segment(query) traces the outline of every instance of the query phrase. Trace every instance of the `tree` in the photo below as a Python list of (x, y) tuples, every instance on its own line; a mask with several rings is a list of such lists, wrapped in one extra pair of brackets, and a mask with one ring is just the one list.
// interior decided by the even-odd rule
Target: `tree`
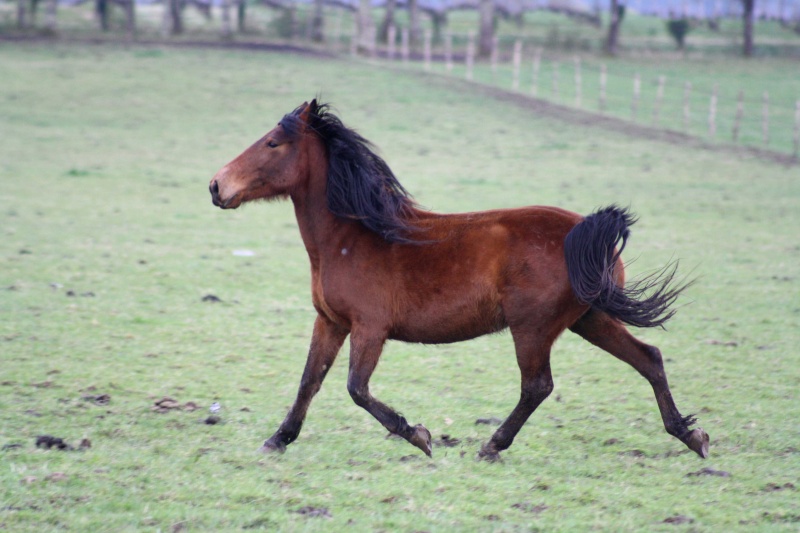
[(744, 25), (743, 34), (744, 41), (743, 48), (743, 53), (745, 57), (752, 57), (754, 48), (753, 37), (754, 13), (755, 0), (742, 0), (744, 8), (743, 13), (743, 27)]
[(183, 3), (181, 0), (164, 0), (164, 10), (162, 22), (162, 33), (165, 35), (174, 34), (172, 35), (181, 34), (183, 31), (182, 7)]
[(495, 9), (494, 0), (480, 0), (479, 9), (480, 24), (479, 29), (479, 43), (478, 52), (481, 57), (486, 57), (490, 56), (492, 51), (494, 38)]
[(380, 28), (379, 34), (379, 38), (382, 42), (386, 42), (388, 38), (389, 27), (396, 26), (395, 20), (396, 0), (387, 0), (385, 7), (385, 16)]
[(611, 0), (610, 5), (610, 20), (605, 49), (608, 54), (612, 55), (616, 55), (618, 47), (619, 28), (624, 17), (625, 10), (625, 6), (619, 4), (618, 0)]
[(313, 15), (311, 31), (311, 37), (313, 41), (318, 42), (324, 41), (324, 35), (323, 31), (324, 25), (324, 4), (323, 0), (314, 0), (313, 9)]
[(409, 32), (410, 44), (415, 45), (421, 41), (421, 35), (420, 10), (418, 0), (408, 0), (409, 18)]
[(370, 53), (372, 52), (372, 34), (375, 30), (374, 25), (374, 21), (372, 17), (372, 8), (370, 0), (360, 0), (357, 19), (358, 23), (358, 46), (360, 50)]

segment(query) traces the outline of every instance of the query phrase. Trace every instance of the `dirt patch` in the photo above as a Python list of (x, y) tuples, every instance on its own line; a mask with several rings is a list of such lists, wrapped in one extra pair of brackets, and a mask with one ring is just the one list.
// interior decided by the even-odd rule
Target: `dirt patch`
[(516, 503), (511, 506), (512, 508), (517, 509), (530, 514), (538, 514), (549, 508), (544, 504), (540, 504), (536, 505), (529, 502), (519, 502), (521, 503)]
[(663, 523), (678, 525), (682, 524), (693, 523), (695, 519), (682, 515), (674, 515), (676, 516), (669, 517), (663, 520)]
[(447, 434), (443, 434), (440, 439), (433, 440), (433, 443), (437, 446), (449, 447), (453, 447), (458, 446), (462, 440), (454, 438)]
[(297, 513), (307, 517), (311, 517), (332, 518), (332, 514), (330, 512), (327, 508), (310, 506), (306, 506), (294, 511)]
[(686, 477), (708, 476), (725, 477), (731, 477), (730, 473), (725, 471), (710, 469), (712, 468), (703, 468), (703, 469), (693, 472), (686, 474)]

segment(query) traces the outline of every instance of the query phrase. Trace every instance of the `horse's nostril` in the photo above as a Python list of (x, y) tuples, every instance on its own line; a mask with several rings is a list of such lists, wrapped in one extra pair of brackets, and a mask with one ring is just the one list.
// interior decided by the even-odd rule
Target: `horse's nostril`
[(218, 182), (215, 180), (213, 181), (212, 181), (209, 187), (210, 193), (214, 196), (218, 196), (219, 192)]

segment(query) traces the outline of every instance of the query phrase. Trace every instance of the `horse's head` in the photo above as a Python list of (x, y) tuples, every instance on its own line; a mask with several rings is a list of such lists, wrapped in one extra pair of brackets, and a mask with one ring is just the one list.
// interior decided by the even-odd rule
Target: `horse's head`
[(288, 196), (307, 173), (307, 162), (304, 157), (303, 141), (307, 139), (308, 121), (316, 110), (317, 104), (315, 100), (310, 103), (305, 103), (293, 112), (285, 116), (277, 126), (216, 173), (209, 186), (213, 204), (224, 209), (234, 209), (243, 203), (254, 200)]

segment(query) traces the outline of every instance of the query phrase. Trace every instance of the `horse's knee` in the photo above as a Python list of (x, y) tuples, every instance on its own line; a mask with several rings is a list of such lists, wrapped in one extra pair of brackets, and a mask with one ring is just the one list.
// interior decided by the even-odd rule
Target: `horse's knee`
[(523, 382), (522, 389), (522, 397), (523, 401), (539, 403), (548, 397), (554, 389), (554, 384), (551, 373), (549, 372), (542, 372), (534, 378)]
[(645, 352), (652, 363), (660, 367), (664, 366), (663, 365), (663, 360), (661, 352), (657, 347), (649, 345), (644, 345)]
[(365, 408), (369, 402), (369, 392), (368, 387), (359, 380), (351, 377), (348, 381), (347, 386), (348, 391), (354, 403), (360, 407)]

